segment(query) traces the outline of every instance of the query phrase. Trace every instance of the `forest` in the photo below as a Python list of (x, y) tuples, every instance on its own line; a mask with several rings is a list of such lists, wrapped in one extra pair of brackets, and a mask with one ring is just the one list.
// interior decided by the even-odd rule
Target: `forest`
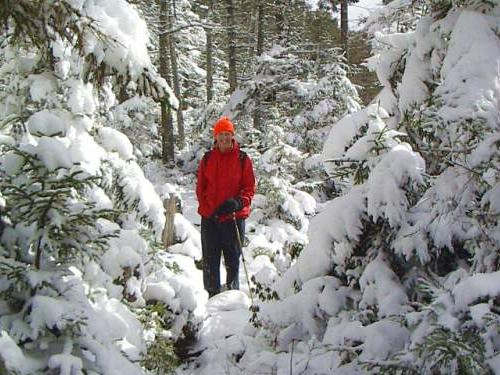
[[(297, 375), (426, 374), (500, 374), (500, 1), (492, 0), (0, 0), (0, 66), (0, 374), (98, 375), (227, 374)], [(204, 287), (201, 224), (196, 193), (197, 173), (204, 154), (214, 146), (213, 126), (223, 115), (234, 123), (236, 141), (252, 162), (257, 184), (240, 256), (239, 290), (226, 290), (210, 298)], [(363, 17), (349, 17), (355, 9), (365, 9)]]

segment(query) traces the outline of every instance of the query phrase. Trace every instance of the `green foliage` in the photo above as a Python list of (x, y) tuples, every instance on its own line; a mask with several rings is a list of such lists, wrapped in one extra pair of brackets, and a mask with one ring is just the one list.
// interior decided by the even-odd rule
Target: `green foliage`
[[(87, 336), (88, 311), (78, 306), (75, 300), (85, 297), (79, 283), (74, 281), (75, 272), (70, 270), (69, 266), (80, 268), (91, 260), (97, 261), (109, 245), (109, 240), (117, 235), (114, 231), (103, 232), (96, 223), (101, 219), (115, 221), (121, 212), (113, 209), (98, 208), (93, 200), (89, 198), (91, 190), (99, 188), (100, 178), (88, 175), (77, 168), (49, 168), (36, 156), (16, 147), (3, 145), (2, 150), (7, 159), (15, 162), (0, 170), (0, 188), (5, 204), (2, 212), (6, 219), (0, 256), (0, 277), (3, 287), (0, 295), (7, 305), (0, 327), (6, 331), (26, 354), (36, 351), (40, 358), (47, 358), (69, 338)], [(53, 318), (46, 315), (49, 308), (55, 307), (64, 313)], [(81, 345), (75, 344), (71, 352), (73, 356), (83, 357)], [(93, 369), (95, 365), (91, 364), (86, 368)], [(34, 322), (43, 321), (41, 326)]]
[[(28, 273), (31, 267), (30, 265), (6, 258), (2, 257), (0, 263), (0, 274), (7, 279), (12, 281), (7, 289), (1, 292), (2, 297), (9, 300), (13, 299), (15, 294), (21, 291), (29, 288), (29, 281), (27, 278)], [(0, 247), (1, 253), (2, 255), (6, 254), (5, 248)]]
[[(0, 329), (25, 358), (37, 357), (30, 366), (30, 373), (102, 373), (105, 369), (103, 352), (120, 357), (117, 342), (127, 337), (131, 346), (142, 347), (140, 334), (127, 332), (130, 324), (114, 326), (112, 339), (105, 337), (106, 332), (96, 332), (100, 323), (93, 324), (101, 308), (120, 292), (103, 268), (111, 273), (124, 271), (124, 276), (139, 276), (138, 268), (117, 266), (121, 259), (109, 259), (109, 269), (99, 263), (104, 252), (112, 258), (127, 235), (145, 250), (146, 246), (133, 226), (141, 227), (133, 211), (140, 208), (139, 199), (130, 188), (144, 182), (142, 173), (135, 163), (108, 152), (100, 137), (99, 126), (109, 120), (109, 106), (114, 98), (112, 90), (137, 85), (137, 92), (160, 96), (167, 93), (163, 80), (159, 80), (151, 64), (143, 59), (137, 61), (129, 54), (126, 61), (109, 59), (104, 56), (113, 47), (117, 53), (126, 52), (125, 46), (114, 41), (113, 31), (92, 20), (85, 1), (78, 5), (65, 1), (20, 1), (0, 3), (2, 66), (0, 81), (0, 101), (3, 109), (0, 121), (1, 139), (0, 192), (0, 297), (3, 301)], [(121, 316), (140, 331), (140, 325), (127, 309), (117, 301), (111, 302), (118, 305), (116, 310), (103, 312), (103, 319)], [(119, 363), (124, 372), (142, 373), (139, 367), (129, 361), (126, 354), (122, 353)], [(128, 2), (117, 2), (117, 17), (132, 15), (133, 11)], [(71, 355), (76, 359), (73, 364), (58, 364), (58, 354)], [(102, 46), (94, 50), (86, 48), (89, 40)], [(22, 363), (6, 363), (12, 367), (24, 367)], [(139, 263), (144, 260), (139, 250), (136, 254)], [(128, 226), (123, 232), (119, 226), (125, 222)], [(77, 97), (83, 106), (74, 105)], [(100, 48), (100, 57), (92, 55)], [(119, 276), (115, 282), (125, 282)]]
[(442, 327), (436, 327), (436, 329), (431, 333), (425, 337), (422, 343), (418, 344), (415, 350), (416, 354), (423, 362), (423, 367), (426, 372), (434, 373), (447, 374), (473, 375), (488, 374), (489, 370), (485, 363), (484, 353), (485, 351), (484, 342), (476, 331), (472, 329), (465, 329), (464, 332), (454, 332)]
[(259, 308), (257, 305), (254, 305), (250, 306), (251, 317), (249, 320), (253, 327), (259, 329), (257, 328), (262, 328), (262, 322), (259, 317), (258, 312), (259, 312)]
[[(270, 287), (261, 283), (256, 280), (255, 276), (251, 276), (251, 290), (253, 295), (258, 297), (260, 301), (265, 302), (276, 301), (280, 299), (277, 292)], [(256, 304), (250, 306), (251, 317), (249, 321), (255, 328), (261, 328), (263, 323), (259, 315), (260, 307)]]
[[(11, 43), (23, 44), (24, 42), (32, 43), (37, 46), (42, 50), (46, 48), (46, 41), (54, 39), (54, 32), (64, 38), (73, 43), (78, 41), (77, 45), (83, 49), (82, 40), (83, 29), (91, 28), (91, 23), (89, 19), (84, 20), (79, 18), (79, 14), (72, 6), (65, 2), (59, 2), (55, 3), (47, 1), (39, 1), (37, 2), (22, 0), (14, 2), (7, 1), (0, 3), (0, 19), (3, 26), (12, 26)], [(50, 20), (48, 16), (53, 10), (58, 16)], [(50, 23), (50, 28), (46, 26)], [(75, 34), (79, 38), (74, 38)]]
[(483, 7), (492, 8), (498, 4), (493, 0), (429, 0), (432, 11), (442, 15), (447, 14), (449, 10), (455, 7), (475, 7), (479, 8)]
[(146, 369), (157, 375), (174, 374), (176, 368), (180, 365), (180, 361), (174, 350), (174, 344), (171, 339), (159, 336), (155, 339), (148, 348), (146, 357), (141, 361), (141, 365)]
[(256, 280), (254, 276), (251, 277), (252, 285), (252, 294), (258, 296), (261, 301), (266, 301), (277, 300), (280, 298), (279, 297), (276, 291), (271, 289), (271, 287), (264, 285)]
[(147, 353), (141, 361), (142, 366), (154, 374), (159, 375), (173, 374), (176, 368), (181, 363), (175, 352), (174, 344), (173, 340), (165, 335), (166, 332), (170, 327), (172, 320), (172, 314), (164, 303), (157, 302), (149, 304), (138, 312), (140, 321), (143, 323), (145, 329), (153, 332), (154, 338), (152, 341), (148, 342)]
[(283, 204), (286, 198), (286, 195), (280, 187), (275, 182), (275, 181), (268, 178), (263, 178), (258, 180), (257, 193), (262, 194), (266, 194), (266, 198), (267, 198), (271, 205), (276, 206)]
[(364, 183), (368, 179), (369, 173), (369, 169), (365, 161), (352, 160), (342, 159), (336, 159), (326, 161), (336, 166), (333, 172), (332, 171), (331, 177), (340, 182), (346, 180), (352, 176), (354, 184), (357, 185)]
[(5, 303), (11, 313), (16, 314), (20, 314), (29, 295), (32, 291), (28, 277), (33, 266), (23, 263), (4, 257), (5, 253), (4, 249), (0, 248), (1, 252), (0, 259), (0, 280), (3, 280), (5, 285), (0, 292), (0, 297)]
[[(498, 3), (493, 12), (488, 12), (491, 1), (444, 1), (412, 1), (402, 6), (397, 1), (380, 13), (389, 21), (379, 40), (382, 53), (377, 56), (378, 71), (386, 86), (381, 98), (383, 108), (371, 105), (362, 116), (346, 119), (339, 131), (340, 140), (332, 145), (338, 183), (345, 185), (339, 206), (348, 212), (330, 211), (331, 224), (325, 218), (323, 234), (311, 238), (327, 248), (331, 242), (332, 274), (340, 283), (339, 289), (346, 288), (350, 292), (342, 296), (345, 309), (332, 319), (316, 319), (314, 323), (341, 336), (333, 338), (336, 348), (321, 347), (322, 353), (333, 351), (339, 352), (341, 372), (364, 370), (368, 373), (395, 374), (490, 374), (489, 360), (498, 356), (498, 293), (482, 282), (498, 270), (498, 161), (498, 125), (496, 107), (482, 104), (497, 97), (475, 95), (478, 89), (475, 79), (479, 77), (490, 92), (496, 92), (488, 84), (496, 81), (498, 70), (493, 62), (486, 74), (472, 69), (469, 77), (461, 64), (472, 62), (465, 46), (471, 40), (463, 37), (463, 23), (457, 23), (461, 16), (485, 20), (494, 32), (488, 31), (487, 39), (494, 45), (498, 12)], [(297, 105), (290, 109), (285, 106), (292, 103), (294, 80), (289, 80), (285, 91), (273, 82), (264, 86), (274, 106), (272, 120), (297, 116)], [(388, 320), (396, 319), (407, 336), (400, 343), (382, 342), (391, 354), (378, 349), (377, 329), (385, 325), (383, 313)], [(294, 281), (285, 280), (289, 293), (298, 292), (301, 286), (317, 277), (306, 260), (290, 273)], [(254, 313), (251, 321), (260, 328), (259, 337), (277, 337), (282, 331), (280, 317), (267, 316), (268, 321)], [(285, 83), (286, 64), (294, 60), (282, 52), (275, 57), (274, 71), (262, 66), (263, 75), (274, 73)], [(414, 95), (411, 85), (416, 76), (423, 81), (422, 91)], [(302, 345), (315, 333), (314, 328), (302, 327)], [(283, 141), (295, 130), (291, 122), (284, 122)], [(257, 285), (263, 298), (271, 298), (264, 286)], [(460, 295), (465, 293), (475, 300), (466, 305)], [(457, 76), (462, 77), (461, 90), (454, 91)], [(318, 273), (330, 275), (328, 267), (318, 267)], [(309, 140), (291, 145), (305, 145), (314, 151)], [(391, 271), (389, 276), (378, 267), (381, 263)], [(400, 294), (387, 290), (389, 281)], [(429, 276), (430, 282), (420, 282), (420, 278)], [(343, 329), (348, 321), (355, 329)], [(397, 308), (388, 313), (387, 304)], [(311, 302), (310, 310), (321, 307)], [(412, 35), (393, 34), (412, 31)], [(295, 314), (297, 322), (304, 317)], [(470, 285), (471, 291), (461, 289)]]
[(290, 254), (292, 260), (295, 259), (297, 259), (304, 248), (305, 246), (305, 244), (296, 242), (291, 242), (293, 243), (287, 243), (287, 250), (288, 254)]
[(256, 247), (252, 249), (252, 257), (255, 258), (258, 256), (264, 255), (268, 257), (269, 257), (270, 261), (274, 263), (274, 259), (275, 255), (270, 249), (263, 247)]
[(392, 360), (384, 361), (362, 362), (361, 364), (362, 368), (372, 374), (391, 375), (419, 375), (422, 373), (416, 369), (413, 364), (404, 359), (404, 355), (395, 355)]
[(120, 212), (110, 209), (96, 208), (95, 203), (85, 197), (87, 191), (99, 183), (99, 178), (87, 175), (78, 169), (73, 171), (62, 168), (51, 170), (45, 167), (37, 157), (14, 147), (2, 146), (3, 151), (8, 153), (10, 157), (22, 160), (22, 167), (8, 174), (2, 169), (2, 179), (0, 186), (6, 202), (5, 213), (9, 218), (12, 228), (20, 227), (29, 228), (32, 233), (29, 242), (12, 244), (18, 249), (17, 259), (25, 259), (31, 251), (35, 251), (35, 264), (38, 269), (41, 265), (42, 256), (47, 259), (53, 257), (59, 262), (68, 262), (76, 258), (82, 260), (87, 257), (94, 259), (100, 255), (114, 233), (99, 233), (95, 228), (96, 221), (100, 218), (115, 220)]

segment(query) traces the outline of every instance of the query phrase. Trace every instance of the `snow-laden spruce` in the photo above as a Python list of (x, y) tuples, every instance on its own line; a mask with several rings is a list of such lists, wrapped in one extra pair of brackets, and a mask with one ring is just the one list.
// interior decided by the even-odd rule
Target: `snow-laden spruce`
[[(481, 280), (495, 279), (496, 272), (480, 278), (478, 273), (498, 271), (498, 196), (493, 197), (499, 183), (498, 165), (499, 113), (498, 60), (500, 44), (495, 28), (499, 21), (499, 8), (483, 3), (464, 8), (451, 8), (444, 15), (434, 11), (421, 19), (413, 33), (381, 35), (376, 39), (382, 49), (372, 61), (382, 83), (387, 83), (377, 101), (366, 109), (343, 120), (334, 127), (324, 149), (324, 156), (331, 164), (330, 170), (333, 175), (347, 166), (352, 170), (351, 179), (343, 178), (345, 193), (314, 219), (325, 227), (310, 232), (310, 244), (278, 286), (283, 296), (290, 292), (294, 282), (305, 285), (321, 275), (333, 274), (351, 288), (349, 298), (344, 301), (344, 313), (331, 315), (326, 328), (318, 333), (304, 325), (301, 334), (307, 337), (323, 338), (323, 344), (332, 346), (340, 368), (389, 369), (404, 368), (418, 372), (462, 373), (466, 368), (475, 373), (483, 373), (488, 367), (499, 372), (497, 339), (498, 312), (494, 302), (499, 295), (498, 290), (481, 285)], [(354, 330), (337, 338), (344, 325), (356, 322), (363, 329), (393, 321), (399, 322), (396, 327), (379, 332), (377, 341)], [(461, 292), (467, 284), (478, 285), (465, 296)], [(315, 317), (323, 320), (326, 312), (320, 305)], [(280, 326), (284, 323), (269, 314), (269, 321)], [(348, 357), (354, 350), (359, 350), (359, 355)], [(340, 202), (345, 202), (343, 210), (337, 207)], [(477, 302), (481, 305), (481, 314), (476, 307)], [(398, 330), (404, 330), (390, 338)]]

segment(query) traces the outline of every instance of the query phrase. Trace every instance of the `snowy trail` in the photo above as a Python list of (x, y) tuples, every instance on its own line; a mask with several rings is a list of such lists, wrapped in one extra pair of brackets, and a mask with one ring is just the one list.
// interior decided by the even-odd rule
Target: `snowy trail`
[(241, 291), (232, 290), (223, 292), (209, 300), (206, 305), (206, 312), (203, 320), (196, 335), (196, 342), (191, 352), (198, 354), (192, 361), (177, 369), (176, 375), (188, 375), (238, 374), (242, 373), (235, 361), (244, 354), (252, 337), (248, 336), (248, 322), (250, 318), (249, 308), (250, 304), (248, 297)]
[[(229, 369), (234, 361), (234, 357), (245, 353), (246, 343), (250, 338), (245, 332), (248, 328), (251, 315), (250, 309), (251, 301), (249, 295), (249, 287), (244, 269), (243, 258), (241, 258), (239, 275), (240, 291), (231, 290), (223, 292), (206, 301), (199, 301), (206, 306), (200, 306), (199, 311), (200, 326), (192, 352), (202, 352), (199, 358), (194, 359), (199, 366), (195, 370), (191, 367), (184, 370), (179, 369), (177, 374), (212, 374), (227, 373), (238, 369)], [(183, 202), (182, 213), (186, 219), (190, 221), (199, 233), (200, 217), (197, 212), (198, 205), (194, 188), (194, 183), (178, 187)], [(252, 255), (244, 246), (243, 251), (245, 256), (246, 264), (250, 277), (257, 271), (258, 263), (252, 264)], [(225, 280), (226, 274), (224, 266), (224, 260), (222, 259), (220, 271), (221, 275), (221, 281)]]
[[(176, 374), (209, 374), (226, 373), (226, 369), (222, 368), (221, 364), (227, 361), (226, 354), (231, 352), (231, 346), (237, 347), (232, 341), (240, 341), (235, 337), (241, 337), (243, 328), (248, 324), (250, 316), (249, 308), (250, 300), (247, 295), (248, 287), (243, 270), (243, 265), (239, 264), (241, 268), (240, 277), (240, 284), (242, 291), (226, 291), (210, 299), (205, 291), (200, 294), (201, 298), (196, 301), (197, 306), (195, 313), (195, 320), (198, 324), (195, 341), (190, 349), (190, 353), (201, 353), (188, 368), (178, 368)], [(198, 206), (193, 181), (185, 179), (183, 184), (168, 187), (168, 190), (174, 191), (179, 194), (182, 201), (182, 214), (186, 220), (190, 222), (196, 230), (199, 237), (200, 217), (197, 212)], [(156, 174), (155, 183), (159, 191), (166, 190), (164, 181), (173, 179)], [(190, 275), (197, 288), (203, 289), (202, 272), (197, 270), (196, 274)], [(222, 261), (221, 270), (221, 280), (225, 280), (225, 270)]]

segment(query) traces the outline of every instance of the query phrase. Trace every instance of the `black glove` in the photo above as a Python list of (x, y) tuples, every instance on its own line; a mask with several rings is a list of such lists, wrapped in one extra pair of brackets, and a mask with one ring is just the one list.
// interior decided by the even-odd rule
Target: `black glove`
[(230, 198), (222, 203), (216, 210), (214, 214), (217, 216), (229, 214), (236, 212), (242, 209), (243, 206), (240, 200), (236, 198)]

